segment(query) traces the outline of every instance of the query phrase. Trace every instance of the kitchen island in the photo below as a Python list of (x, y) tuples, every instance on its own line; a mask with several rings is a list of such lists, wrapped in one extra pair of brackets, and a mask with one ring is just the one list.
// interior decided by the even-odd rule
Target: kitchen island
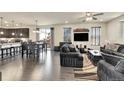
[(11, 57), (16, 55), (20, 53), (21, 51), (21, 43), (1, 43), (0, 46), (0, 59), (3, 59)]

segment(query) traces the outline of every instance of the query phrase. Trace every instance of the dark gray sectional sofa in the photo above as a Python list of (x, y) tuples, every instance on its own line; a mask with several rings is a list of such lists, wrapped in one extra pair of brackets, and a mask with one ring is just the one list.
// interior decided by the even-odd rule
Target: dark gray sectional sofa
[(82, 68), (83, 66), (83, 57), (77, 48), (74, 48), (76, 47), (72, 44), (64, 44), (60, 49), (60, 62), (61, 66), (68, 67), (75, 67)]
[[(110, 64), (107, 62), (103, 60), (100, 60), (98, 64), (96, 65), (98, 66), (97, 71), (98, 79), (101, 81), (123, 81), (124, 79), (124, 73), (120, 72), (117, 70), (116, 71), (116, 67), (111, 64)], [(124, 62), (124, 61), (123, 60), (123, 62)]]
[(97, 72), (99, 80), (108, 81), (117, 81), (124, 80), (124, 45), (116, 44), (114, 44), (110, 46), (105, 48), (101, 48), (101, 53), (103, 57), (104, 60), (100, 60), (97, 65), (98, 69), (97, 67)]

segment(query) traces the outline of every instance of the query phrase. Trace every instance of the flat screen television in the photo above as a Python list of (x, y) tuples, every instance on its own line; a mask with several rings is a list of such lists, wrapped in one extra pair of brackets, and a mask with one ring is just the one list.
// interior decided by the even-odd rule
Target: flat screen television
[(74, 41), (88, 41), (89, 39), (89, 33), (74, 33)]

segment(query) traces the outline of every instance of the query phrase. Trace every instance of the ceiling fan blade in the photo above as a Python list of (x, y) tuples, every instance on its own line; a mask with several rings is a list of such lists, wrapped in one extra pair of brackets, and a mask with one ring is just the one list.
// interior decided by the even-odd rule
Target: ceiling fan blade
[(97, 18), (95, 17), (93, 17), (93, 20), (97, 20)]
[(98, 14), (94, 14), (93, 16), (97, 16), (105, 14), (103, 13), (96, 13)]

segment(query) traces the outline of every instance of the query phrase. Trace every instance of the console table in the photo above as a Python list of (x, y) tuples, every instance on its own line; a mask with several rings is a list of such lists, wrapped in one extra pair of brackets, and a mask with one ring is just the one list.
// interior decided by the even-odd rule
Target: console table
[(99, 60), (103, 59), (101, 54), (99, 50), (88, 50), (88, 53), (87, 54), (89, 59), (90, 59), (94, 66), (96, 66)]

